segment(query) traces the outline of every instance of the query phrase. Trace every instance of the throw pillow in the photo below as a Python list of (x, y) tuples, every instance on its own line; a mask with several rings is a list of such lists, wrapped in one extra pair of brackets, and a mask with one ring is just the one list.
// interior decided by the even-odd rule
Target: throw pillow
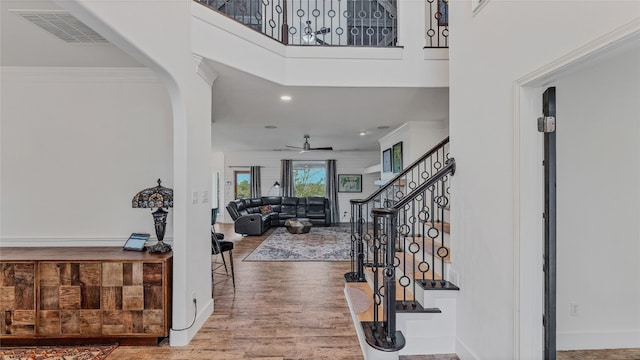
[(261, 213), (263, 214), (267, 214), (273, 212), (273, 209), (271, 205), (264, 205), (259, 208)]

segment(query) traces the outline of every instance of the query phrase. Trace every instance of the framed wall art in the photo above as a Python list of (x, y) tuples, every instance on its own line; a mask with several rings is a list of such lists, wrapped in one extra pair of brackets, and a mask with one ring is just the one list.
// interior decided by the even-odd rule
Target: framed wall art
[(393, 173), (399, 173), (402, 171), (403, 167), (403, 159), (402, 146), (402, 142), (401, 142), (394, 144), (392, 148), (392, 167)]
[(338, 174), (338, 192), (362, 192), (362, 175), (358, 174)]
[(382, 159), (383, 171), (384, 173), (391, 172), (392, 170), (391, 147), (387, 149), (382, 152)]

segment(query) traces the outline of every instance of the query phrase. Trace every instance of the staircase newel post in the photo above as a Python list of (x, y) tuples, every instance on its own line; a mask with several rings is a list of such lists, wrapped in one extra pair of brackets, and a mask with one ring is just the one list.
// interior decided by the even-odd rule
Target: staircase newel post
[(395, 245), (397, 237), (397, 224), (398, 210), (393, 208), (380, 208), (371, 210), (375, 219), (382, 218), (384, 221), (385, 234), (379, 235), (380, 242), (385, 244), (384, 248), (384, 267), (383, 276), (384, 298), (383, 318), (386, 335), (386, 340), (388, 344), (394, 344), (396, 340), (396, 287), (395, 266), (394, 268), (396, 248)]
[(357, 275), (358, 281), (365, 281), (364, 270), (364, 260), (363, 229), (363, 212), (362, 210), (363, 206), (362, 202), (357, 205), (358, 222), (357, 220), (357, 238), (356, 242), (357, 250)]
[(362, 200), (353, 199), (350, 201), (351, 205), (351, 217), (350, 221), (351, 225), (351, 272), (345, 274), (345, 280), (348, 282), (362, 282), (366, 281), (364, 273), (364, 256), (365, 258), (363, 239), (363, 206), (364, 204)]

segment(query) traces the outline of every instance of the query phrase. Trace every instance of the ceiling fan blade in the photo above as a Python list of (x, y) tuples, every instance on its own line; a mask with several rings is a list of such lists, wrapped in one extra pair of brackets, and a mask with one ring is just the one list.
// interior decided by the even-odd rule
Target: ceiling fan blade
[(318, 34), (325, 34), (330, 32), (331, 30), (330, 28), (322, 27), (321, 29), (315, 32), (316, 36)]
[(322, 45), (326, 45), (326, 41), (325, 43), (324, 41), (317, 38), (313, 39), (319, 44)]
[(285, 147), (297, 149), (303, 149), (302, 147), (292, 146), (288, 145), (285, 145)]
[(333, 150), (333, 148), (331, 147), (319, 147), (315, 148), (310, 148), (310, 150)]

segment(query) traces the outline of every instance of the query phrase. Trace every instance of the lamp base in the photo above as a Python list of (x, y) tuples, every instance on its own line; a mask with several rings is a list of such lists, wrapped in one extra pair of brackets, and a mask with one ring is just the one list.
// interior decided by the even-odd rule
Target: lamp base
[(148, 247), (148, 252), (151, 253), (166, 253), (171, 251), (172, 250), (171, 246), (167, 244), (162, 241), (158, 241), (155, 245)]

